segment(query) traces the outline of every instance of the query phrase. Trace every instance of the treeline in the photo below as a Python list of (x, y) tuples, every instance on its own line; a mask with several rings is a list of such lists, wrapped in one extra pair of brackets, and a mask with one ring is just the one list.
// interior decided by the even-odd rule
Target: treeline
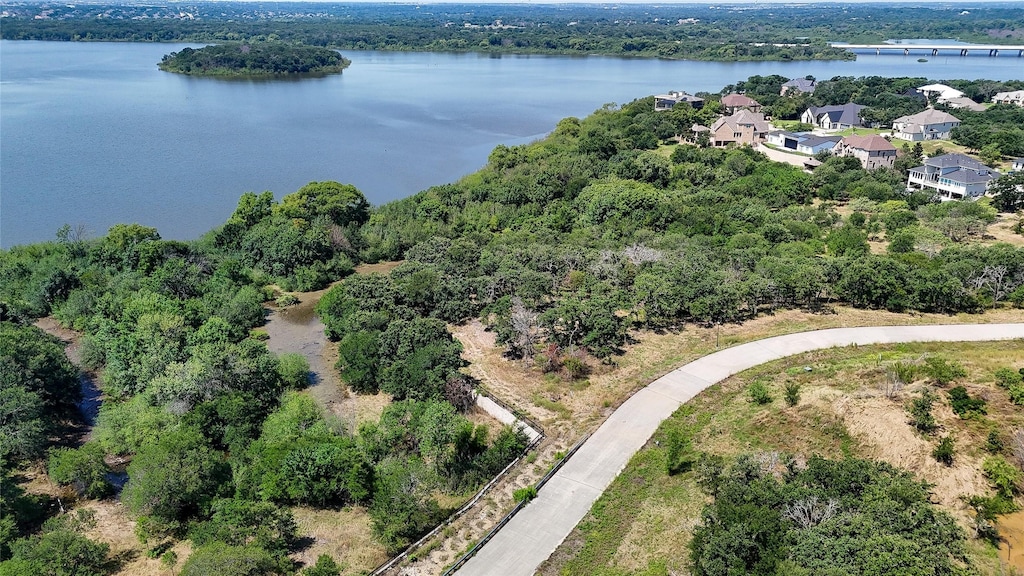
[[(927, 107), (928, 101), (923, 95), (915, 94), (916, 88), (934, 82), (924, 77), (836, 77), (818, 80), (813, 93), (788, 92), (780, 96), (782, 85), (790, 79), (777, 75), (751, 77), (725, 87), (721, 93), (741, 92), (758, 101), (764, 108), (765, 114), (775, 119), (790, 120), (797, 119), (810, 106), (840, 105), (852, 102), (866, 106), (861, 115), (866, 124), (889, 127), (896, 118), (921, 112)], [(947, 84), (960, 90), (968, 97), (979, 103), (988, 101), (998, 92), (1024, 89), (1024, 81), (1012, 80), (1003, 82), (988, 80), (949, 80)], [(962, 109), (949, 109), (943, 105), (938, 105), (968, 123), (979, 121), (998, 125), (996, 132), (1005, 132), (1020, 126), (1011, 107), (1001, 106), (983, 112), (972, 112)], [(998, 142), (1005, 138), (1015, 139), (1007, 136), (993, 136)]]
[(319, 47), (299, 46), (276, 42), (247, 43), (213, 45), (197, 49), (187, 48), (165, 55), (158, 65), (161, 70), (199, 76), (238, 76), (251, 77), (333, 73), (342, 71), (350, 62), (334, 50)]
[(500, 53), (593, 54), (712, 60), (770, 60), (853, 59), (853, 53), (829, 47), (828, 41), (881, 42), (891, 38), (955, 38), (986, 43), (1012, 42), (1022, 10), (1014, 8), (978, 8), (955, 16), (947, 9), (904, 7), (850, 6), (839, 12), (826, 5), (725, 9), (691, 6), (617, 6), (613, 13), (601, 7), (575, 6), (570, 10), (549, 6), (454, 6), (434, 7), (387, 6), (315, 5), (272, 9), (227, 3), (190, 5), (187, 19), (178, 12), (154, 13), (146, 7), (58, 5), (12, 9), (0, 33), (1, 38), (76, 41), (235, 42), (274, 38), (294, 43), (348, 50), (415, 50)]

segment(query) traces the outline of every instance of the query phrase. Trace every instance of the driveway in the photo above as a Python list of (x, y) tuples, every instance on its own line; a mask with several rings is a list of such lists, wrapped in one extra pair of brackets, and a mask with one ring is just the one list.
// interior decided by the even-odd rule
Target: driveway
[(730, 376), (766, 362), (822, 348), (889, 343), (941, 341), (947, 342), (1000, 340), (1024, 338), (1024, 323), (1015, 324), (956, 325), (844, 328), (806, 332), (764, 339), (717, 352), (690, 363), (656, 380), (638, 392), (619, 407), (548, 482), (533, 501), (520, 512), (457, 573), (464, 575), (530, 576), (569, 534), (615, 477), (621, 472), (633, 454), (643, 447), (660, 424), (680, 406), (708, 387)]
[(802, 168), (804, 167), (804, 161), (811, 157), (798, 154), (785, 152), (771, 148), (762, 144), (758, 144), (754, 149), (766, 155), (769, 159), (777, 162), (786, 163)]

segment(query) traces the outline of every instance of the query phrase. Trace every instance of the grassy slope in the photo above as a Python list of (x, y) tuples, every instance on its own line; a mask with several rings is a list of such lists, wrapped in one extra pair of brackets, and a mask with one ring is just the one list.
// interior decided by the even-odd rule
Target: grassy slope
[[(1007, 436), (1011, 429), (1024, 425), (1024, 416), (993, 383), (992, 370), (1002, 365), (1024, 366), (1024, 347), (1018, 342), (956, 344), (925, 344), (845, 348), (815, 352), (763, 365), (716, 385), (690, 402), (664, 423), (647, 447), (636, 456), (546, 565), (543, 574), (620, 574), (641, 572), (686, 571), (687, 545), (705, 499), (689, 472), (671, 477), (664, 472), (665, 451), (654, 442), (662, 440), (669, 426), (682, 428), (693, 435), (695, 450), (727, 455), (756, 451), (781, 451), (800, 455), (819, 454), (836, 459), (846, 455), (884, 460), (906, 469), (935, 486), (933, 500), (952, 513), (966, 528), (970, 518), (960, 496), (989, 492), (980, 470), (986, 434), (995, 425)], [(914, 361), (929, 353), (959, 358), (969, 373), (963, 382), (972, 396), (980, 395), (988, 400), (988, 417), (961, 421), (949, 408), (945, 391), (934, 412), (942, 428), (928, 437), (913, 432), (903, 406), (926, 382), (918, 380), (895, 399), (886, 398), (878, 389), (885, 363), (897, 360)], [(936, 463), (930, 454), (939, 437), (952, 433), (956, 439), (956, 459), (952, 468)], [(972, 541), (972, 555), (983, 573), (999, 574), (995, 549)], [(757, 379), (767, 383), (775, 399), (770, 405), (757, 406), (748, 401), (746, 387)], [(801, 398), (796, 407), (787, 407), (781, 398), (784, 383), (791, 380), (801, 383)]]

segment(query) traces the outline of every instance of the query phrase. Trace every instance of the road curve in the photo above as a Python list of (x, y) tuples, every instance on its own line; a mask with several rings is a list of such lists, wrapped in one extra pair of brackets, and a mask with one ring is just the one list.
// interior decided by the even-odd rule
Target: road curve
[(982, 341), (1024, 338), (1024, 323), (1008, 324), (946, 325), (842, 328), (806, 332), (769, 338), (729, 348), (698, 359), (654, 381), (627, 400), (612, 414), (540, 491), (536, 499), (521, 511), (457, 573), (461, 576), (531, 576), (569, 534), (611, 482), (624, 468), (633, 454), (643, 447), (660, 424), (683, 404), (708, 387), (728, 377), (763, 363), (818, 349), (844, 346), (910, 342), (956, 341)]

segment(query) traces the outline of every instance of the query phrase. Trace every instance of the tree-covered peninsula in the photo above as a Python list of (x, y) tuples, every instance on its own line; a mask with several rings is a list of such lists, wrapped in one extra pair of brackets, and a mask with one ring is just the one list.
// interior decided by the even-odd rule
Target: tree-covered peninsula
[(316, 75), (340, 72), (351, 63), (334, 50), (318, 47), (293, 45), (282, 43), (232, 43), (207, 46), (199, 49), (188, 48), (165, 55), (159, 65), (160, 70), (199, 76), (268, 77), (299, 75)]

